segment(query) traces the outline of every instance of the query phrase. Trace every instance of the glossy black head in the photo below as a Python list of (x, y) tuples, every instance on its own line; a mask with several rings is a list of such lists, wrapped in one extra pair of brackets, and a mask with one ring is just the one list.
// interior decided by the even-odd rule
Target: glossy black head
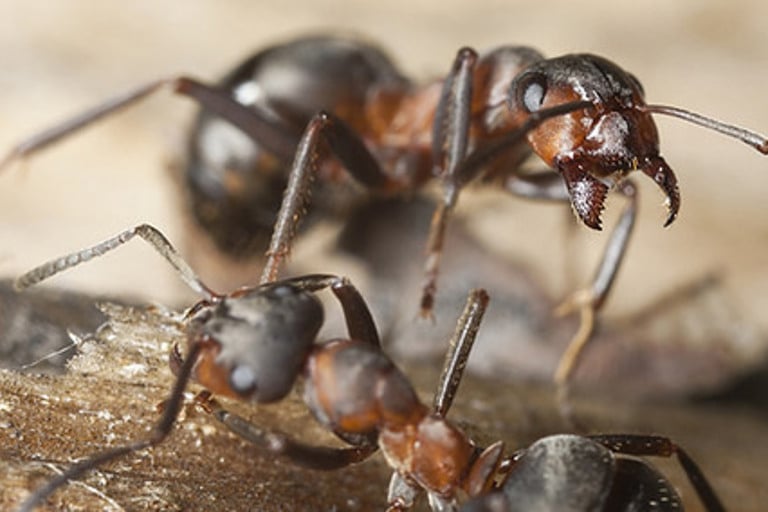
[(607, 59), (589, 54), (575, 54), (537, 62), (525, 69), (512, 83), (509, 96), (512, 113), (521, 121), (534, 112), (559, 105), (587, 100), (594, 106), (588, 109), (577, 110), (544, 122), (527, 135), (532, 148), (543, 160), (561, 173), (567, 185), (575, 212), (589, 226), (599, 230), (604, 199), (610, 187), (625, 177), (630, 171), (639, 170), (652, 177), (667, 196), (669, 213), (666, 225), (676, 217), (680, 201), (676, 178), (671, 170), (659, 155), (659, 141), (657, 129), (650, 113), (643, 109), (646, 105), (642, 87), (636, 78)]
[(290, 285), (278, 283), (254, 289), (227, 297), (191, 321), (191, 337), (204, 346), (195, 371), (195, 378), (212, 392), (259, 402), (271, 402), (282, 399), (291, 389), (305, 362), (323, 322), (323, 308), (315, 296)]

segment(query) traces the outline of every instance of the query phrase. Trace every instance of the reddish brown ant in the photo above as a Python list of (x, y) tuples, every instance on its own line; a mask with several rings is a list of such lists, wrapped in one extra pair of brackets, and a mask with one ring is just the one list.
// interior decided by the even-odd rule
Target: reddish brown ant
[[(556, 372), (556, 382), (565, 382), (591, 333), (596, 312), (603, 306), (625, 253), (636, 212), (636, 187), (626, 176), (636, 169), (651, 177), (665, 193), (669, 210), (665, 225), (675, 220), (681, 203), (676, 177), (659, 153), (659, 138), (652, 114), (673, 116), (734, 137), (768, 154), (768, 140), (759, 135), (679, 108), (645, 104), (643, 88), (635, 77), (604, 58), (582, 53), (547, 59), (529, 47), (502, 46), (480, 56), (467, 47), (459, 51), (454, 66), (443, 81), (417, 86), (403, 76), (384, 53), (366, 42), (327, 36), (303, 38), (264, 49), (239, 65), (214, 88), (182, 75), (146, 84), (16, 145), (0, 166), (28, 155), (166, 86), (197, 101), (205, 108), (192, 128), (185, 176), (193, 214), (221, 248), (234, 253), (261, 251), (272, 225), (281, 233), (267, 249), (275, 263), (287, 255), (313, 176), (319, 177), (314, 196), (321, 210), (345, 210), (361, 196), (354, 187), (365, 189), (365, 196), (408, 194), (437, 176), (443, 185), (443, 199), (435, 213), (427, 244), (426, 279), (421, 305), (424, 315), (432, 310), (445, 228), (461, 189), (470, 181), (494, 181), (514, 195), (570, 203), (578, 217), (590, 228), (598, 229), (606, 195), (613, 186), (629, 200), (590, 285), (570, 296), (560, 311), (580, 310), (582, 324)], [(519, 166), (533, 151), (552, 169), (544, 173), (523, 176)], [(264, 277), (273, 280), (276, 266), (265, 265)], [(284, 189), (288, 198), (283, 211), (277, 214)]]
[[(207, 389), (196, 400), (232, 431), (265, 450), (308, 468), (330, 470), (364, 460), (380, 447), (395, 472), (389, 499), (393, 506), (411, 502), (418, 489), (426, 489), (431, 502), (451, 504), (457, 489), (484, 491), (501, 458), (501, 442), (481, 452), (468, 437), (444, 417), (450, 407), (489, 297), (483, 290), (473, 291), (459, 320), (432, 409), (422, 403), (404, 375), (381, 350), (377, 328), (365, 300), (348, 280), (334, 275), (316, 274), (260, 284), (224, 295), (214, 292), (204, 284), (157, 229), (145, 223), (98, 244), (44, 264), (19, 277), (14, 285), (20, 290), (118, 247), (137, 236), (149, 242), (204, 299), (190, 308), (185, 319), (189, 346), (184, 357), (176, 346), (171, 355), (171, 365), (177, 376), (173, 391), (165, 402), (162, 415), (149, 437), (100, 453), (74, 465), (34, 493), (20, 506), (22, 511), (30, 511), (63, 484), (108, 461), (162, 442), (171, 430), (182, 405), (183, 391), (191, 378)], [(279, 401), (289, 393), (300, 374), (304, 380), (304, 398), (310, 410), (320, 423), (352, 447), (336, 448), (305, 445), (278, 431), (266, 431), (222, 407), (209, 393), (262, 403)], [(315, 294), (329, 288), (340, 302), (350, 337), (315, 343), (324, 319), (323, 309)]]
[[(191, 378), (207, 389), (197, 395), (196, 402), (234, 433), (266, 451), (301, 466), (327, 471), (362, 461), (380, 448), (393, 471), (388, 494), (389, 511), (410, 509), (419, 492), (426, 491), (432, 511), (455, 511), (462, 495), (479, 499), (468, 504), (469, 509), (506, 510), (505, 503), (543, 503), (556, 510), (568, 502), (573, 510), (615, 510), (614, 504), (627, 509), (662, 495), (671, 507), (681, 506), (673, 486), (649, 464), (615, 454), (671, 456), (676, 453), (708, 511), (724, 510), (702, 472), (684, 451), (667, 438), (636, 435), (592, 436), (550, 436), (504, 459), (501, 440), (483, 449), (445, 417), (454, 398), (489, 299), (484, 290), (471, 291), (454, 333), (431, 408), (422, 403), (406, 377), (381, 350), (377, 328), (365, 301), (348, 279), (326, 274), (305, 275), (219, 295), (204, 284), (159, 231), (145, 223), (89, 248), (47, 262), (16, 279), (16, 288), (23, 289), (120, 246), (138, 235), (151, 244), (204, 299), (190, 308), (185, 317), (188, 345), (185, 356), (174, 346), (170, 364), (177, 377), (160, 418), (148, 437), (93, 455), (71, 467), (31, 494), (18, 510), (29, 512), (67, 482), (114, 459), (161, 443), (171, 431), (182, 406), (184, 390)], [(301, 374), (304, 380), (304, 400), (317, 421), (351, 446), (342, 449), (304, 444), (279, 431), (265, 430), (223, 407), (210, 393), (261, 403), (283, 400)], [(350, 337), (315, 343), (323, 319), (323, 309), (315, 294), (329, 288), (341, 305)], [(504, 481), (498, 490), (495, 483), (501, 475)], [(548, 493), (539, 492), (545, 480)], [(564, 470), (552, 473), (551, 464)]]

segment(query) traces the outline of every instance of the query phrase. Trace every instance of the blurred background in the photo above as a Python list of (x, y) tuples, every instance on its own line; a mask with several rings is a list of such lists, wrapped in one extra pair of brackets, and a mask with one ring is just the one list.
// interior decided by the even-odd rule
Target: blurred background
[[(265, 45), (310, 32), (350, 31), (379, 42), (410, 76), (424, 80), (446, 73), (458, 47), (468, 44), (480, 50), (505, 43), (531, 45), (551, 56), (572, 52), (595, 52), (611, 59), (640, 77), (650, 102), (680, 106), (768, 133), (768, 102), (764, 96), (768, 67), (767, 5), (756, 0), (725, 2), (699, 0), (631, 2), (402, 1), (373, 2), (305, 1), (154, 2), (141, 0), (128, 3), (78, 0), (62, 3), (5, 0), (0, 5), (0, 148), (6, 148), (23, 138), (126, 88), (179, 71), (212, 82), (242, 58)], [(743, 144), (671, 118), (658, 118), (663, 154), (678, 175), (683, 199), (680, 217), (668, 230), (661, 227), (666, 212), (660, 194), (649, 180), (639, 176), (641, 214), (627, 259), (605, 312), (606, 318), (622, 318), (648, 308), (679, 288), (717, 274), (718, 303), (729, 310), (729, 328), (749, 341), (741, 359), (755, 359), (763, 352), (768, 328), (767, 218), (768, 160)], [(118, 116), (0, 174), (0, 276), (12, 277), (45, 260), (91, 244), (144, 220), (161, 228), (194, 262), (198, 248), (189, 238), (168, 168), (179, 153), (194, 106), (164, 91)], [(495, 192), (464, 193), (459, 213), (485, 252), (506, 261), (522, 262), (543, 295), (560, 299), (590, 277), (605, 243), (605, 235), (578, 227), (576, 243), (564, 243), (568, 216), (559, 208), (512, 199)], [(121, 295), (168, 304), (190, 299), (183, 286), (162, 260), (143, 244), (135, 243), (101, 262), (64, 274), (54, 283), (82, 291)], [(605, 213), (606, 226), (611, 227), (623, 203), (612, 199)], [(344, 259), (323, 269), (355, 274), (352, 264)], [(204, 277), (217, 281), (222, 267), (199, 267)], [(229, 279), (241, 284), (254, 281), (253, 273)], [(697, 329), (695, 309), (691, 329)]]

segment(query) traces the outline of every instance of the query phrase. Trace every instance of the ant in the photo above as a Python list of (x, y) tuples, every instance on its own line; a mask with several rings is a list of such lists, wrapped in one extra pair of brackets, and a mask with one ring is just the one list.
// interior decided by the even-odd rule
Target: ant
[(630, 511), (679, 511), (683, 509), (680, 497), (670, 482), (657, 470), (637, 456), (671, 456), (675, 454), (708, 512), (726, 510), (696, 464), (684, 450), (667, 438), (650, 435), (634, 435), (620, 434), (581, 436), (568, 434), (556, 434), (539, 439), (525, 449), (519, 450), (506, 459), (508, 466), (501, 482), (494, 490), (471, 500), (464, 505), (461, 512), (510, 512), (514, 510)]
[[(263, 278), (274, 280), (277, 262), (286, 257), (306, 206), (311, 184), (319, 211), (345, 213), (363, 199), (411, 194), (436, 178), (442, 183), (442, 198), (434, 212), (426, 246), (425, 280), (421, 302), (421, 315), (431, 317), (445, 230), (462, 188), (472, 181), (493, 182), (516, 196), (570, 204), (578, 218), (589, 228), (601, 230), (601, 214), (608, 191), (615, 189), (628, 200), (590, 284), (568, 297), (557, 313), (580, 312), (580, 326), (556, 369), (555, 381), (561, 385), (568, 381), (579, 355), (594, 330), (595, 317), (604, 304), (623, 259), (634, 224), (637, 206), (637, 188), (627, 176), (637, 169), (653, 179), (667, 197), (666, 227), (678, 216), (680, 197), (676, 176), (659, 153), (659, 137), (652, 115), (669, 115), (737, 139), (768, 155), (768, 140), (760, 135), (680, 108), (645, 103), (643, 88), (636, 77), (605, 58), (589, 54), (572, 54), (548, 59), (528, 46), (501, 46), (479, 56), (472, 48), (461, 48), (446, 78), (419, 86), (402, 75), (384, 51), (364, 41), (332, 36), (312, 36), (270, 46), (245, 60), (213, 87), (186, 76), (173, 76), (144, 84), (21, 142), (0, 162), (0, 169), (164, 88), (193, 99), (203, 107), (190, 132), (185, 178), (191, 212), (220, 248), (235, 256), (262, 251), (273, 225), (281, 235), (273, 238), (266, 252), (275, 265), (264, 265)], [(533, 152), (550, 168), (541, 173), (523, 174), (520, 166)]]
[[(330, 274), (305, 275), (243, 288), (228, 294), (216, 293), (204, 284), (160, 231), (144, 223), (93, 246), (44, 263), (19, 277), (14, 285), (21, 290), (110, 251), (139, 236), (165, 258), (189, 286), (203, 297), (184, 314), (188, 346), (185, 355), (174, 345), (169, 362), (177, 378), (154, 429), (144, 438), (93, 455), (75, 464), (30, 495), (18, 511), (29, 512), (64, 484), (105, 463), (163, 442), (172, 429), (183, 404), (183, 392), (191, 379), (206, 387), (194, 401), (235, 434), (266, 451), (298, 465), (317, 470), (332, 470), (365, 460), (380, 448), (393, 471), (387, 496), (389, 512), (411, 509), (420, 491), (425, 491), (432, 511), (456, 511), (461, 496), (480, 499), (467, 505), (471, 510), (495, 503), (499, 491), (496, 480), (503, 475), (502, 498), (525, 502), (547, 499), (550, 505), (579, 504), (571, 510), (609, 509), (608, 504), (643, 505), (650, 496), (664, 496), (673, 505), (681, 506), (675, 490), (662, 475), (646, 463), (615, 454), (670, 456), (675, 453), (708, 510), (724, 510), (718, 498), (694, 460), (668, 438), (636, 435), (546, 437), (506, 458), (502, 440), (482, 449), (446, 416), (455, 396), (490, 297), (481, 289), (471, 291), (452, 337), (431, 408), (420, 401), (408, 379), (382, 351), (375, 322), (364, 299), (348, 279)], [(279, 431), (265, 430), (223, 407), (211, 394), (260, 403), (279, 402), (290, 392), (299, 376), (304, 380), (304, 401), (317, 421), (350, 446), (337, 448), (304, 444)], [(319, 343), (315, 342), (325, 315), (316, 293), (330, 288), (341, 306), (349, 336)], [(557, 474), (544, 469), (554, 461), (566, 468)], [(551, 494), (541, 495), (536, 489), (546, 478)]]
[[(422, 403), (406, 377), (382, 351), (374, 319), (363, 297), (348, 279), (330, 274), (306, 275), (240, 289), (228, 294), (218, 294), (205, 285), (160, 231), (144, 223), (86, 249), (52, 260), (17, 278), (15, 288), (22, 290), (69, 268), (116, 249), (137, 236), (146, 241), (171, 264), (185, 282), (202, 297), (185, 315), (188, 345), (185, 356), (176, 345), (171, 352), (170, 363), (177, 380), (149, 437), (98, 453), (74, 465), (33, 493), (21, 506), (19, 511), (30, 511), (63, 484), (107, 462), (162, 442), (172, 429), (182, 405), (184, 390), (191, 379), (206, 387), (196, 398), (197, 403), (233, 432), (265, 450), (306, 468), (330, 470), (365, 460), (380, 447), (394, 470), (389, 500), (393, 507), (412, 502), (419, 489), (426, 489), (432, 503), (451, 503), (456, 489), (477, 488), (495, 472), (501, 456), (500, 443), (483, 451), (445, 417), (453, 399), (488, 301), (485, 290), (472, 291), (457, 326), (432, 408)], [(211, 394), (260, 403), (280, 402), (291, 391), (300, 375), (304, 383), (304, 400), (315, 419), (351, 447), (339, 448), (306, 445), (278, 431), (266, 431), (224, 408)], [(340, 304), (347, 325), (348, 337), (315, 343), (324, 321), (324, 312), (316, 294), (323, 289), (330, 289)]]

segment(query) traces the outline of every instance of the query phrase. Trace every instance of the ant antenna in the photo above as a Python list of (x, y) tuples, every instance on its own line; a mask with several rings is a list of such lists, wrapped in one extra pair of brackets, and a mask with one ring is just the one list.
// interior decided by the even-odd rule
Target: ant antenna
[(456, 324), (456, 328), (449, 344), (449, 349), (446, 355), (438, 386), (433, 399), (433, 411), (440, 416), (445, 416), (451, 406), (457, 391), (473, 345), (475, 341), (481, 322), (489, 302), (489, 295), (483, 288), (470, 291), (463, 311)]
[(49, 261), (29, 271), (17, 278), (14, 284), (15, 289), (19, 291), (34, 285), (70, 268), (102, 255), (121, 246), (138, 235), (148, 243), (171, 264), (188, 286), (209, 301), (214, 301), (220, 296), (201, 281), (194, 271), (167, 239), (159, 230), (148, 224), (142, 224), (124, 231), (115, 236), (95, 245)]
[(637, 108), (642, 111), (653, 114), (660, 114), (678, 118), (691, 123), (717, 132), (732, 138), (737, 139), (751, 146), (763, 154), (768, 154), (768, 138), (757, 133), (734, 125), (725, 123), (703, 115), (683, 109), (671, 106), (661, 105), (646, 105)]

